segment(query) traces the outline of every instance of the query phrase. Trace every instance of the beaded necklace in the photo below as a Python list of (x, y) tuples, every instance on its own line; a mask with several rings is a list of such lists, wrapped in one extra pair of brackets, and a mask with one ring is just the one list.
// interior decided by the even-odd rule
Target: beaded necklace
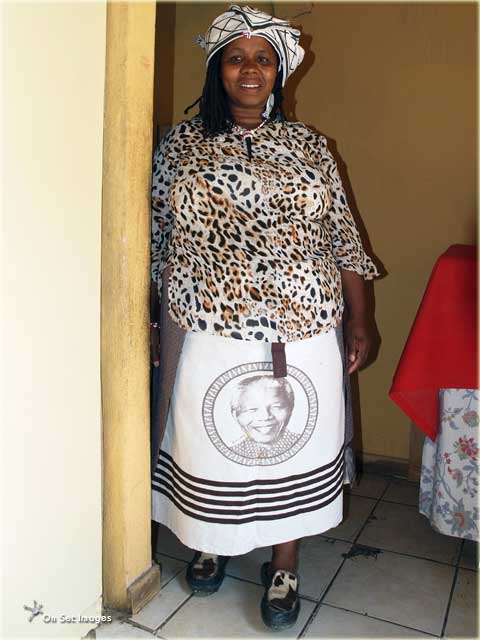
[(244, 140), (245, 140), (249, 162), (252, 160), (252, 141), (254, 133), (258, 131), (262, 127), (266, 124), (267, 120), (263, 120), (260, 124), (255, 127), (251, 129), (247, 129), (236, 124), (234, 124), (233, 129), (234, 132), (241, 135)]

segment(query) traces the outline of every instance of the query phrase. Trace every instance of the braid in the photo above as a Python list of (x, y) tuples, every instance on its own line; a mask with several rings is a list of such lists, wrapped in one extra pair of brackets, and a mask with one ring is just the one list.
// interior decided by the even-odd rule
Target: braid
[(279, 119), (282, 121), (286, 120), (282, 105), (284, 98), (282, 91), (282, 73), (278, 71), (276, 78), (275, 84), (273, 89), (274, 99), (274, 105), (272, 111), (270, 115), (270, 120)]
[(219, 133), (231, 131), (233, 119), (230, 110), (226, 93), (221, 78), (221, 56), (222, 52), (218, 51), (212, 58), (208, 65), (206, 79), (201, 98), (199, 114), (203, 122), (204, 132), (205, 136), (212, 137)]
[[(233, 121), (228, 102), (228, 98), (221, 79), (221, 59), (222, 51), (220, 50), (213, 56), (208, 64), (206, 78), (201, 97), (184, 111), (185, 114), (194, 106), (199, 103), (199, 115), (202, 120), (205, 137), (213, 137), (218, 134), (231, 131)], [(271, 121), (277, 119), (284, 121), (285, 117), (282, 107), (283, 98), (282, 89), (282, 73), (277, 73), (273, 90), (274, 98), (274, 106), (268, 119)]]

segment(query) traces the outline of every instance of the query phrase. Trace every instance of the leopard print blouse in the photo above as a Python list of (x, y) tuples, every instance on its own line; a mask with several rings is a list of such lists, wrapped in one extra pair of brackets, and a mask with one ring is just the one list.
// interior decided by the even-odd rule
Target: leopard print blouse
[(327, 147), (325, 139), (298, 122), (270, 122), (254, 133), (252, 160), (248, 160), (245, 144), (240, 133), (221, 134), (212, 139), (203, 139), (201, 119), (197, 116), (175, 126), (163, 139), (154, 154), (152, 196), (152, 276), (160, 291), (162, 271), (167, 264), (171, 265), (169, 288), (169, 312), (174, 321), (184, 329), (239, 339), (272, 342), (289, 342), (307, 338), (336, 327), (344, 309), (339, 268), (355, 271), (367, 280), (378, 275), (376, 267), (365, 253), (347, 202), (335, 161)]

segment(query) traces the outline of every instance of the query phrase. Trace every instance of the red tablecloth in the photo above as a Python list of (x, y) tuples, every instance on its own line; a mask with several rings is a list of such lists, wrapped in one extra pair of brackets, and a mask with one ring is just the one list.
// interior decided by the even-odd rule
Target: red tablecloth
[(472, 389), (478, 387), (477, 354), (477, 247), (468, 245), (452, 245), (436, 262), (398, 365), (389, 394), (392, 399), (426, 435), (435, 441), (438, 424), (438, 391), (442, 388), (459, 388)]

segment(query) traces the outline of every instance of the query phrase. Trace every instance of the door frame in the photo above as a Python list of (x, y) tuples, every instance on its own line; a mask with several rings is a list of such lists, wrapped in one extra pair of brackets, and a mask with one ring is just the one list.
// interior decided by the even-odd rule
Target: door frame
[(103, 606), (136, 613), (160, 590), (160, 569), (152, 561), (151, 534), (149, 355), (150, 211), (153, 93), (156, 2), (107, 2), (107, 21), (103, 167), (101, 266), (101, 372), (103, 441), (102, 445), (103, 517)]

